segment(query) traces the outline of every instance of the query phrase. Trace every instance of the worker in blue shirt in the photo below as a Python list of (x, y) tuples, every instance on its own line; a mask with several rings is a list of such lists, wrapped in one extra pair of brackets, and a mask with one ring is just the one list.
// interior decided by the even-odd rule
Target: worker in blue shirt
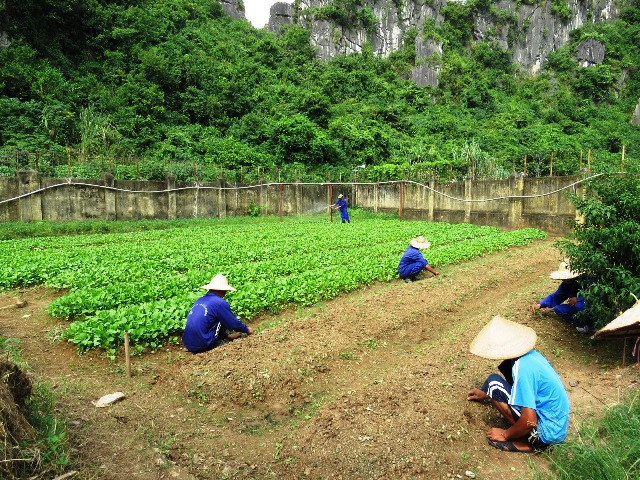
[(422, 236), (418, 236), (410, 241), (409, 245), (405, 251), (399, 263), (398, 270), (399, 275), (407, 284), (417, 280), (417, 275), (424, 270), (426, 270), (436, 276), (440, 274), (432, 268), (422, 254), (421, 250), (429, 248), (431, 244)]
[(570, 270), (566, 262), (561, 262), (559, 269), (551, 273), (549, 277), (554, 280), (560, 280), (561, 282), (556, 291), (547, 296), (538, 303), (531, 306), (532, 313), (542, 308), (553, 308), (555, 313), (565, 321), (575, 326), (577, 330), (584, 334), (590, 332), (590, 325), (576, 318), (577, 313), (585, 310), (585, 298), (578, 294), (583, 287), (580, 274)]
[(243, 333), (250, 335), (254, 330), (240, 321), (232, 312), (229, 303), (223, 298), (228, 291), (235, 291), (235, 288), (231, 287), (223, 274), (217, 274), (210, 283), (200, 288), (208, 290), (206, 294), (195, 301), (188, 316), (182, 339), (185, 348), (192, 353), (201, 353), (212, 349), (218, 346), (241, 337)]
[(570, 409), (569, 399), (562, 381), (557, 373), (545, 357), (534, 349), (537, 337), (536, 332), (531, 328), (503, 318), (496, 315), (478, 334), (469, 347), (471, 353), (487, 359), (503, 360), (498, 368), (502, 375), (491, 373), (481, 388), (473, 388), (468, 391), (467, 401), (489, 402), (509, 424), (508, 428), (490, 428), (486, 434), (488, 443), (497, 449), (514, 452), (531, 452), (545, 449), (550, 445), (560, 443), (567, 437)]
[(350, 220), (347, 207), (347, 202), (343, 195), (344, 194), (339, 194), (335, 204), (330, 206), (340, 211), (341, 219), (342, 223), (350, 223)]

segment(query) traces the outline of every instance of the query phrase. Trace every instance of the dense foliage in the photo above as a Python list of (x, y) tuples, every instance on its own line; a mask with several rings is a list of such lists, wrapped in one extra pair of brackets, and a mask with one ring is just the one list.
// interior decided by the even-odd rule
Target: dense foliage
[(99, 347), (112, 351), (123, 342), (123, 333), (128, 332), (137, 349), (147, 346), (155, 348), (181, 333), (191, 304), (204, 291), (197, 289), (217, 273), (223, 272), (237, 291), (227, 295), (233, 310), (241, 319), (250, 319), (266, 311), (275, 313), (291, 305), (310, 305), (377, 281), (389, 281), (397, 277), (398, 262), (410, 239), (419, 232), (430, 239), (429, 262), (437, 266), (456, 263), (516, 245), (523, 245), (547, 236), (536, 228), (504, 232), (496, 227), (422, 222), (399, 222), (391, 217), (360, 218), (349, 226), (349, 235), (345, 236), (343, 225), (329, 222), (325, 217), (291, 218), (286, 220), (243, 218), (175, 223), (175, 228), (112, 234), (95, 234), (0, 241), (0, 254), (6, 259), (0, 266), (0, 290), (25, 285), (44, 285), (68, 292), (50, 304), (49, 311), (55, 317), (75, 320), (64, 335), (82, 351)]
[[(404, 48), (385, 58), (376, 58), (366, 44), (362, 53), (339, 57), (325, 63), (317, 60), (309, 42), (310, 32), (296, 25), (284, 28), (281, 36), (252, 28), (248, 22), (227, 17), (217, 2), (206, 0), (117, 0), (29, 0), (0, 2), (0, 31), (12, 42), (0, 54), (0, 175), (13, 175), (16, 168), (34, 165), (34, 156), (18, 152), (37, 152), (36, 165), (44, 176), (95, 177), (108, 168), (119, 178), (163, 179), (168, 171), (179, 180), (212, 179), (221, 175), (247, 181), (266, 176), (312, 180), (350, 179), (356, 166), (366, 165), (359, 178), (370, 180), (401, 179), (409, 172), (418, 176), (460, 177), (472, 173), (480, 179), (522, 170), (527, 155), (529, 175), (549, 174), (553, 154), (553, 174), (572, 174), (587, 163), (587, 151), (593, 172), (620, 169), (622, 147), (626, 146), (626, 170), (638, 171), (640, 132), (629, 120), (640, 93), (639, 0), (628, 0), (620, 20), (600, 25), (589, 25), (573, 32), (571, 42), (550, 55), (545, 70), (535, 77), (521, 75), (502, 46), (488, 41), (471, 41), (472, 14), (482, 9), (518, 35), (514, 18), (484, 0), (454, 1), (442, 8), (445, 24), (426, 23), (424, 35), (443, 41), (443, 56), (431, 60), (441, 68), (439, 87), (420, 88), (407, 79), (414, 64), (415, 29), (406, 35)], [(314, 13), (320, 18), (371, 29), (375, 20), (370, 10), (355, 0), (333, 0)], [(605, 63), (581, 69), (572, 57), (576, 44), (591, 37), (606, 45)]]
[(583, 221), (576, 223), (573, 234), (566, 240), (560, 242), (561, 249), (565, 252), (574, 270), (583, 272), (593, 279), (585, 292), (588, 307), (584, 312), (597, 328), (604, 326), (635, 303), (634, 295), (640, 298), (640, 179), (635, 176), (620, 176), (616, 175), (597, 178), (589, 183), (588, 194), (585, 198), (574, 196), (574, 203), (583, 217)]

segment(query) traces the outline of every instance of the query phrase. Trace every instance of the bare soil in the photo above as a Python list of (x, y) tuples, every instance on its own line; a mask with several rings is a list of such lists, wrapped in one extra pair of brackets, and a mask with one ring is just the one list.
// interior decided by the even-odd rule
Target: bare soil
[[(565, 383), (572, 404), (571, 435), (583, 420), (598, 415), (617, 402), (640, 376), (640, 370), (628, 352), (623, 357), (623, 340), (594, 342), (550, 313), (532, 315), (527, 308), (557, 286), (547, 275), (558, 267), (559, 255), (551, 240), (490, 255), (468, 263), (438, 268), (440, 276), (409, 284), (399, 281), (373, 285), (316, 306), (260, 318), (249, 324), (261, 332), (204, 354), (192, 355), (176, 345), (132, 358), (132, 378), (127, 378), (124, 355), (110, 363), (100, 351), (79, 355), (71, 344), (52, 341), (64, 323), (48, 316), (45, 308), (58, 294), (41, 288), (0, 294), (0, 306), (12, 304), (19, 295), (28, 301), (24, 308), (0, 308), (0, 335), (21, 339), (24, 359), (31, 365), (32, 375), (50, 384), (57, 397), (59, 414), (68, 422), (76, 478), (89, 479), (267, 479), (361, 479), (460, 478), (503, 479), (529, 478), (530, 461), (543, 471), (549, 466), (546, 456), (500, 452), (486, 444), (485, 431), (502, 422), (489, 406), (465, 401), (470, 387), (479, 386), (498, 364), (468, 354), (469, 343), (484, 324), (497, 314), (533, 327), (539, 335), (537, 349), (551, 361)], [(127, 398), (106, 408), (96, 408), (93, 403), (103, 395), (121, 391)]]

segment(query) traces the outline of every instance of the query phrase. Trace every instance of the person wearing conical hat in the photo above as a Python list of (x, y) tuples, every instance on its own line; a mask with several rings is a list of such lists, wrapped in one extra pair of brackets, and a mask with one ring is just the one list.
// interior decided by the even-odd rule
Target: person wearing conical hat
[(578, 331), (582, 333), (588, 333), (591, 328), (588, 323), (581, 321), (576, 318), (577, 313), (585, 310), (585, 298), (580, 294), (580, 290), (584, 287), (581, 274), (570, 270), (567, 261), (562, 261), (559, 268), (548, 276), (553, 280), (559, 280), (560, 283), (556, 291), (546, 297), (536, 304), (531, 306), (532, 313), (542, 308), (553, 308), (555, 313), (565, 321), (575, 326)]
[(567, 437), (570, 408), (567, 392), (560, 378), (546, 358), (534, 349), (537, 337), (536, 332), (531, 328), (496, 315), (478, 334), (470, 345), (470, 352), (480, 357), (502, 361), (498, 368), (502, 375), (491, 374), (480, 389), (472, 388), (467, 395), (468, 401), (490, 402), (506, 420), (509, 424), (509, 428), (490, 428), (486, 434), (489, 445), (501, 450), (517, 452), (531, 452), (544, 449), (550, 445), (560, 443)]
[(335, 203), (330, 206), (340, 211), (341, 219), (341, 223), (350, 223), (350, 219), (348, 213), (347, 202), (343, 194), (339, 194)]
[(408, 246), (400, 260), (398, 267), (398, 274), (407, 284), (417, 280), (417, 277), (424, 269), (436, 276), (440, 274), (430, 266), (428, 261), (424, 257), (421, 250), (430, 248), (430, 243), (422, 236), (418, 236), (411, 240)]
[(241, 337), (243, 333), (250, 335), (254, 330), (240, 321), (232, 312), (229, 304), (224, 298), (227, 292), (237, 290), (228, 284), (226, 276), (217, 273), (210, 282), (200, 288), (207, 290), (206, 294), (195, 301), (187, 318), (185, 329), (182, 338), (183, 344), (187, 350), (193, 353), (200, 353), (208, 351), (218, 346)]

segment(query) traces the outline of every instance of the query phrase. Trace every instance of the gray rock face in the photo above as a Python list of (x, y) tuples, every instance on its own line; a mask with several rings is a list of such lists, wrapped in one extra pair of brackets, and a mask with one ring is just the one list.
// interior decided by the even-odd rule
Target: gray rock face
[(235, 19), (246, 19), (245, 15), (245, 11), (244, 4), (242, 0), (220, 0), (220, 3), (225, 13)]
[(4, 49), (9, 47), (10, 46), (12, 42), (11, 40), (5, 32), (0, 31), (0, 49)]
[[(408, 32), (414, 28), (417, 34), (415, 44), (417, 65), (412, 72), (412, 79), (419, 85), (437, 85), (438, 57), (442, 52), (442, 44), (425, 34), (425, 22), (430, 23), (437, 29), (444, 23), (440, 10), (448, 1), (462, 3), (466, 0), (407, 0), (400, 2), (393, 0), (364, 0), (362, 8), (368, 8), (375, 19), (375, 27), (367, 29), (360, 27), (344, 27), (328, 21), (314, 18), (314, 10), (326, 5), (326, 0), (301, 0), (296, 21), (311, 31), (311, 42), (316, 48), (319, 57), (325, 59), (354, 52), (361, 52), (365, 44), (370, 45), (375, 55), (386, 56), (402, 46)], [(564, 20), (551, 11), (551, 0), (528, 5), (511, 0), (499, 0), (492, 5), (490, 11), (475, 13), (472, 37), (474, 41), (493, 41), (511, 54), (512, 60), (529, 73), (535, 73), (541, 68), (548, 54), (569, 42), (569, 32), (586, 24), (616, 18), (619, 12), (619, 5), (613, 0), (592, 0), (588, 2), (577, 0), (567, 0), (570, 13)], [(604, 53), (595, 43), (584, 46), (577, 54), (585, 65), (591, 65), (602, 61)], [(271, 31), (278, 31), (279, 18), (289, 23), (295, 18), (292, 6), (288, 5), (287, 13), (280, 16), (274, 8), (277, 4), (273, 8), (269, 26)]]
[(604, 61), (605, 53), (605, 46), (600, 42), (594, 39), (588, 39), (580, 44), (575, 50), (575, 57), (576, 59), (582, 67), (587, 67), (599, 64)]
[(281, 25), (288, 25), (293, 23), (294, 15), (295, 11), (292, 5), (284, 2), (278, 2), (271, 6), (270, 11), (270, 18), (268, 24), (268, 29), (279, 34)]
[(639, 99), (633, 116), (631, 122), (633, 124), (640, 124), (640, 99)]

